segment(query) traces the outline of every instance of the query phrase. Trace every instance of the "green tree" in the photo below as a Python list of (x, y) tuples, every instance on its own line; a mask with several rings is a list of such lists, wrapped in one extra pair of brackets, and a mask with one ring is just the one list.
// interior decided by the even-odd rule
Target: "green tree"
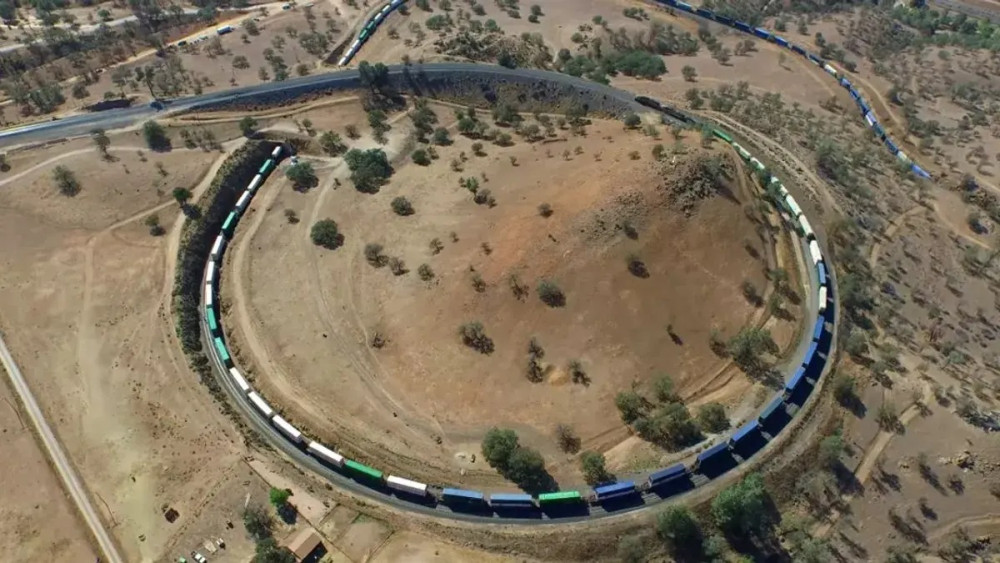
[(264, 508), (259, 505), (250, 505), (244, 509), (243, 516), (244, 525), (247, 531), (254, 540), (258, 542), (271, 537), (272, 519)]
[(53, 176), (57, 187), (60, 193), (66, 196), (74, 196), (78, 194), (81, 189), (80, 184), (72, 171), (65, 167), (60, 165), (53, 168)]
[(338, 247), (342, 244), (343, 238), (335, 221), (331, 219), (323, 219), (316, 222), (311, 228), (310, 233), (310, 237), (313, 243), (319, 246), (329, 249), (334, 249)]
[(840, 460), (845, 448), (842, 436), (838, 433), (826, 437), (820, 442), (817, 460), (821, 466), (831, 470), (836, 468), (840, 464)]
[(657, 401), (663, 403), (680, 402), (680, 398), (674, 390), (674, 384), (671, 377), (665, 374), (661, 374), (653, 383), (653, 391)]
[(142, 130), (145, 141), (150, 149), (156, 151), (168, 151), (171, 147), (171, 143), (164, 127), (153, 121), (148, 121), (143, 124)]
[(414, 212), (413, 206), (407, 198), (400, 196), (393, 199), (390, 206), (397, 215), (404, 216), (412, 215)]
[(682, 69), (682, 75), (685, 81), (694, 82), (696, 78), (697, 74), (696, 70), (693, 66), (685, 65)]
[(482, 452), (488, 464), (499, 471), (505, 472), (509, 466), (511, 458), (516, 450), (520, 447), (517, 434), (512, 430), (493, 427), (486, 434), (482, 442)]
[(834, 398), (842, 405), (848, 405), (852, 402), (857, 399), (855, 388), (855, 381), (853, 377), (845, 374), (837, 374), (834, 378), (832, 383)]
[(763, 480), (759, 474), (752, 473), (739, 482), (725, 489), (714, 498), (711, 505), (711, 513), (717, 526), (726, 533), (738, 536), (743, 536), (757, 534), (769, 528), (771, 524), (768, 509), (769, 496), (764, 486)]
[(413, 162), (419, 165), (424, 166), (428, 166), (431, 162), (428, 152), (424, 149), (416, 149), (411, 155)]
[(610, 476), (605, 465), (606, 461), (604, 455), (598, 452), (590, 451), (582, 452), (580, 459), (581, 469), (585, 479), (588, 484), (593, 485), (610, 480)]
[(749, 375), (758, 376), (770, 369), (770, 365), (763, 359), (762, 354), (767, 353), (774, 354), (778, 352), (778, 348), (773, 339), (769, 330), (756, 327), (745, 327), (727, 343), (726, 349), (737, 365)]
[(730, 423), (725, 411), (724, 406), (715, 402), (704, 404), (700, 407), (697, 416), (699, 425), (703, 431), (710, 433), (716, 433), (724, 431), (730, 427)]
[(622, 391), (617, 394), (615, 398), (615, 403), (620, 412), (621, 418), (625, 424), (631, 424), (640, 418), (646, 415), (648, 408), (648, 403), (643, 397), (634, 391)]
[(434, 130), (433, 136), (432, 138), (434, 143), (442, 146), (451, 144), (451, 140), (448, 133), (448, 130), (442, 127)]
[(551, 307), (560, 307), (565, 305), (566, 300), (565, 295), (561, 289), (556, 284), (550, 280), (542, 280), (537, 287), (537, 291), (540, 299), (545, 303)]
[(296, 190), (305, 190), (313, 187), (318, 184), (318, 178), (311, 164), (305, 161), (300, 161), (287, 167), (285, 173), (286, 177), (291, 181)]
[(297, 560), (294, 554), (286, 547), (278, 545), (272, 536), (257, 542), (255, 549), (255, 553), (251, 563), (296, 563)]
[(338, 133), (331, 131), (326, 131), (319, 137), (318, 141), (324, 152), (331, 156), (337, 156), (343, 153), (347, 150), (347, 146), (343, 142), (340, 135)]
[(239, 123), (239, 127), (241, 132), (244, 136), (249, 138), (255, 135), (258, 124), (257, 120), (251, 116), (247, 115), (242, 118)]
[(376, 193), (379, 188), (392, 174), (392, 168), (384, 151), (380, 149), (371, 149), (364, 151), (353, 149), (346, 153), (344, 157), (351, 172), (351, 178), (357, 190), (364, 193)]
[(269, 493), (269, 500), (272, 505), (277, 508), (280, 508), (287, 504), (289, 497), (290, 499), (291, 494), (289, 490), (272, 487)]
[(696, 558), (701, 554), (703, 541), (701, 528), (697, 520), (687, 507), (679, 505), (669, 507), (657, 516), (656, 530), (658, 535), (673, 555), (688, 558)]
[(551, 478), (546, 471), (543, 457), (537, 450), (519, 445), (508, 458), (508, 465), (505, 476), (526, 491), (534, 492), (547, 489)]
[(634, 129), (638, 127), (641, 123), (641, 118), (635, 113), (630, 113), (625, 116), (624, 120), (624, 124), (626, 128), (630, 129)]
[(93, 130), (91, 133), (91, 137), (97, 147), (103, 158), (108, 159), (110, 156), (108, 152), (108, 148), (111, 142), (109, 138), (103, 129), (98, 128)]
[(179, 205), (180, 207), (185, 208), (188, 202), (191, 198), (193, 194), (189, 189), (182, 187), (177, 187), (172, 191), (172, 195)]

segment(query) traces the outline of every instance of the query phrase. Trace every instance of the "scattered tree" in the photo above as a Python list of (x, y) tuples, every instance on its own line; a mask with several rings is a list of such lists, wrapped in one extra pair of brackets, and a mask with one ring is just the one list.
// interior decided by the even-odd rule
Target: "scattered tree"
[(579, 449), (581, 442), (572, 427), (566, 424), (558, 424), (556, 427), (556, 438), (561, 450), (571, 454), (576, 453)]
[(323, 219), (315, 222), (310, 231), (310, 238), (314, 244), (329, 249), (334, 249), (340, 246), (343, 241), (343, 235), (339, 232), (339, 228), (336, 222), (331, 219)]
[(318, 185), (318, 178), (311, 164), (306, 161), (300, 161), (287, 167), (285, 173), (286, 176), (293, 184), (295, 190), (304, 191)]
[(704, 404), (699, 408), (698, 415), (698, 424), (704, 432), (713, 433), (722, 432), (731, 426), (723, 405), (715, 402)]
[(763, 480), (759, 474), (752, 473), (739, 482), (725, 489), (714, 498), (711, 505), (711, 512), (717, 526), (725, 532), (737, 536), (744, 536), (757, 534), (766, 530), (772, 524), (768, 508), (769, 496), (764, 486)]
[(376, 243), (368, 243), (365, 247), (363, 253), (368, 263), (375, 267), (381, 267), (385, 265), (387, 261), (387, 257), (383, 253), (383, 245)]
[(393, 199), (391, 203), (391, 207), (396, 214), (402, 216), (406, 216), (411, 215), (415, 212), (413, 206), (407, 198), (400, 196)]
[(347, 150), (347, 146), (343, 142), (340, 135), (338, 133), (331, 131), (326, 131), (319, 137), (318, 141), (324, 152), (331, 156), (337, 156), (343, 153)]
[(630, 113), (625, 116), (624, 121), (625, 127), (628, 129), (633, 129), (638, 128), (641, 123), (641, 118), (635, 113)]
[(422, 281), (431, 281), (435, 276), (435, 275), (432, 269), (428, 264), (424, 263), (418, 267), (418, 275)]
[(160, 219), (158, 215), (154, 213), (146, 217), (144, 224), (149, 228), (149, 232), (151, 236), (161, 236), (165, 234), (165, 230), (160, 223)]
[(240, 120), (239, 125), (241, 132), (244, 136), (249, 138), (255, 136), (258, 123), (252, 116), (247, 115)]
[(701, 554), (703, 541), (701, 528), (695, 517), (686, 506), (675, 505), (667, 508), (657, 516), (656, 530), (659, 537), (663, 540), (671, 554), (689, 559), (698, 559)]
[(605, 456), (601, 453), (590, 451), (586, 451), (581, 454), (580, 459), (581, 469), (587, 483), (593, 485), (610, 480), (610, 477), (606, 468)]
[(540, 298), (543, 302), (551, 307), (561, 307), (565, 305), (566, 300), (565, 295), (561, 289), (553, 282), (549, 280), (542, 280), (537, 287), (537, 292)]
[(553, 214), (553, 210), (550, 204), (546, 203), (541, 203), (538, 207), (539, 214), (543, 217), (548, 218)]
[(351, 178), (357, 190), (364, 193), (376, 193), (380, 187), (392, 174), (392, 168), (384, 151), (380, 149), (371, 149), (364, 151), (357, 149), (351, 149), (345, 155), (345, 159), (351, 172)]
[(153, 121), (148, 121), (144, 123), (142, 130), (145, 141), (150, 149), (156, 151), (168, 151), (171, 147), (171, 143), (164, 127)]
[(696, 78), (697, 74), (696, 70), (693, 66), (685, 65), (682, 69), (682, 75), (685, 81), (694, 82)]
[(489, 354), (493, 352), (494, 348), (494, 344), (491, 338), (486, 335), (482, 324), (476, 321), (463, 324), (459, 329), (459, 333), (465, 345), (478, 351), (484, 354)]
[(91, 137), (98, 149), (104, 159), (109, 159), (108, 147), (110, 146), (111, 141), (103, 129), (98, 128), (93, 130), (91, 133)]

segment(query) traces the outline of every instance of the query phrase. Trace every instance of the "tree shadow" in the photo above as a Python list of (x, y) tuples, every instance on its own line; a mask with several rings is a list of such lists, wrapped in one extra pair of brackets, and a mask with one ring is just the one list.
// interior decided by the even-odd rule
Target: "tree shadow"
[(287, 524), (292, 525), (296, 523), (298, 514), (296, 508), (290, 503), (285, 503), (277, 508), (277, 512), (282, 521)]

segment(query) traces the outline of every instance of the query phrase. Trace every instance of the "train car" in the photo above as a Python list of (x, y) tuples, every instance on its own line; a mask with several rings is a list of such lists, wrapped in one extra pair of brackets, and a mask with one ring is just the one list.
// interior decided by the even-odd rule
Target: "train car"
[(801, 47), (795, 44), (789, 43), (789, 46), (792, 51), (802, 56), (806, 56), (807, 54), (805, 50)]
[(259, 174), (257, 174), (248, 186), (247, 191), (254, 193), (260, 186), (262, 182), (263, 177)]
[(731, 435), (729, 442), (730, 446), (734, 448), (738, 448), (756, 437), (755, 434), (759, 433), (759, 423), (756, 419), (747, 423)]
[(785, 391), (788, 399), (792, 397), (805, 380), (805, 376), (806, 370), (805, 366), (799, 366), (789, 381), (785, 384)]
[(249, 191), (245, 191), (239, 199), (236, 204), (236, 208), (239, 213), (243, 213), (246, 209), (252, 195)]
[(349, 469), (357, 476), (376, 481), (383, 481), (383, 474), (381, 471), (355, 461), (345, 458), (344, 467)]
[(824, 285), (819, 288), (818, 297), (818, 311), (821, 315), (825, 313), (827, 305), (828, 297), (827, 287)]
[(645, 96), (636, 96), (635, 101), (640, 104), (658, 111), (663, 111), (663, 105), (659, 101), (649, 97)]
[(810, 223), (805, 215), (801, 215), (799, 219), (800, 226), (802, 230), (804, 238), (807, 240), (815, 239), (815, 235)]
[(206, 284), (204, 287), (204, 299), (206, 307), (210, 309), (214, 307), (214, 292), (212, 284)]
[(215, 276), (216, 268), (216, 263), (213, 261), (209, 261), (207, 264), (205, 282), (208, 284), (213, 284)]
[(767, 169), (762, 162), (755, 157), (751, 157), (749, 161), (751, 165), (756, 171), (761, 172), (765, 171)]
[(476, 491), (454, 488), (444, 488), (442, 492), (442, 502), (458, 504), (482, 504), (486, 501), (483, 493)]
[(823, 65), (823, 69), (829, 74), (835, 77), (838, 77), (838, 71), (828, 63), (824, 63)]
[(753, 28), (753, 34), (760, 38), (764, 40), (769, 40), (771, 37), (771, 33), (767, 30), (759, 27)]
[(206, 321), (209, 327), (209, 331), (211, 335), (215, 335), (218, 331), (218, 324), (216, 318), (214, 309), (210, 307), (206, 307)]
[(274, 161), (268, 158), (261, 166), (258, 173), (259, 175), (264, 176), (268, 175), (272, 171), (274, 167)]
[(217, 236), (211, 250), (210, 257), (213, 260), (217, 260), (221, 256), (224, 251), (225, 241), (225, 237), (221, 234)]
[(530, 495), (522, 493), (494, 493), (489, 496), (489, 504), (494, 507), (511, 508), (527, 508), (534, 507), (533, 499)]
[(823, 317), (819, 317), (815, 323), (812, 335), (812, 341), (819, 341), (822, 336), (824, 330), (825, 324)]
[(233, 380), (243, 393), (248, 393), (251, 388), (246, 380), (239, 371), (236, 367), (232, 367), (228, 370)]
[(810, 253), (814, 266), (819, 264), (822, 260), (822, 254), (816, 241), (814, 240), (809, 242), (809, 249)]
[(785, 199), (785, 203), (791, 211), (793, 219), (798, 218), (802, 213), (801, 209), (792, 195), (788, 194)]
[(887, 147), (894, 156), (899, 150), (895, 143), (886, 135), (884, 142)]
[(752, 33), (752, 29), (750, 25), (742, 21), (736, 20), (733, 25), (738, 29), (744, 32), (748, 33)]
[(864, 118), (867, 123), (869, 127), (873, 127), (876, 125), (877, 121), (873, 115), (869, 112), (864, 114)]
[(806, 56), (808, 60), (812, 62), (818, 66), (822, 67), (823, 63), (822, 59), (821, 59), (812, 53), (806, 53)]
[(739, 144), (734, 142), (732, 145), (733, 147), (738, 153), (743, 160), (749, 160), (751, 157), (750, 153)]
[(925, 179), (931, 179), (931, 175), (919, 166), (914, 163), (911, 166), (911, 170), (917, 175)]
[(780, 36), (776, 35), (772, 35), (772, 38), (776, 44), (786, 48), (790, 48), (790, 43), (784, 38)]
[(865, 102), (864, 98), (859, 96), (857, 102), (862, 114), (870, 113), (871, 109), (870, 106)]
[(222, 232), (228, 236), (231, 236), (236, 224), (236, 219), (237, 215), (235, 211), (234, 212), (230, 212), (222, 226)]
[(861, 101), (860, 100), (860, 96), (856, 89), (852, 87), (850, 87), (848, 91), (853, 100), (857, 102)]
[(213, 342), (221, 362), (227, 366), (231, 363), (231, 358), (229, 354), (228, 350), (221, 338), (217, 336), (214, 338)]
[(726, 142), (732, 144), (733, 140), (731, 136), (725, 132), (721, 130), (713, 128), (711, 133), (718, 138)]
[(273, 410), (263, 399), (260, 395), (253, 391), (248, 393), (248, 397), (257, 410), (266, 417), (269, 418), (274, 414)]
[(759, 416), (758, 419), (762, 426), (767, 426), (776, 420), (778, 417), (784, 413), (785, 400), (783, 396), (779, 395), (772, 400)]
[(716, 14), (715, 17), (716, 21), (730, 27), (734, 27), (736, 21), (731, 18), (720, 14)]
[(300, 431), (279, 415), (274, 415), (271, 420), (273, 424), (277, 427), (280, 432), (294, 442), (301, 443), (303, 439), (301, 431)]
[(279, 145), (272, 151), (271, 156), (272, 159), (276, 160), (281, 156), (282, 152), (282, 146)]
[(908, 163), (910, 159), (909, 158), (902, 150), (899, 150), (896, 155), (899, 160), (905, 163)]
[(623, 481), (600, 486), (594, 488), (594, 492), (598, 502), (604, 502), (613, 499), (632, 495), (637, 492), (636, 486), (633, 481)]
[(360, 46), (361, 44), (360, 40), (356, 39), (352, 42), (352, 43), (348, 52), (353, 55)]
[(694, 13), (694, 8), (689, 4), (685, 2), (679, 0), (675, 3), (677, 8), (690, 13)]
[(850, 82), (846, 77), (841, 77), (840, 79), (840, 83), (842, 87), (849, 90), (853, 90), (852, 84)]
[(540, 506), (548, 506), (560, 504), (578, 503), (583, 501), (583, 497), (579, 491), (572, 490), (574, 491), (562, 491), (538, 494), (538, 502)]
[(817, 263), (817, 273), (820, 286), (825, 286), (827, 283), (827, 272), (824, 263), (821, 261)]
[(708, 19), (715, 19), (712, 11), (700, 7), (695, 9), (695, 13), (698, 15)]
[(656, 487), (687, 475), (688, 470), (681, 462), (672, 466), (657, 471), (650, 474), (648, 481), (649, 487)]
[(341, 455), (315, 441), (311, 441), (307, 447), (307, 451), (315, 457), (322, 461), (333, 465), (337, 467), (342, 467), (344, 463), (345, 458)]
[(427, 485), (416, 481), (392, 475), (386, 479), (386, 483), (389, 488), (415, 496), (423, 497), (427, 497)]
[(886, 135), (881, 125), (877, 122), (875, 122), (872, 129), (877, 138), (884, 139)]
[(725, 455), (729, 455), (729, 446), (728, 442), (721, 442), (709, 448), (698, 454), (692, 468), (694, 471), (705, 466), (713, 463)]
[(234, 29), (232, 25), (225, 25), (217, 28), (217, 35), (224, 35), (230, 33), (234, 31)]
[(358, 40), (362, 42), (366, 41), (368, 37), (369, 31), (367, 27), (366, 27), (362, 29), (363, 30), (359, 33)]

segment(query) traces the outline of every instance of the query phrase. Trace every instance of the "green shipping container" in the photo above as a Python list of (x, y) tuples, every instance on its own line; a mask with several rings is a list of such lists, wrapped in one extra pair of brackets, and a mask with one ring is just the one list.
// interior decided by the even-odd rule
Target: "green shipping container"
[(236, 212), (231, 212), (228, 216), (224, 223), (222, 228), (223, 232), (228, 234), (232, 234), (231, 233), (236, 221)]
[(264, 175), (268, 174), (274, 167), (274, 163), (272, 159), (268, 159), (261, 167), (259, 170), (259, 174)]
[(374, 479), (381, 480), (383, 476), (382, 472), (352, 460), (347, 459), (344, 464), (346, 467), (363, 475)]
[(220, 337), (216, 337), (214, 340), (215, 347), (222, 362), (228, 364), (230, 361), (230, 357), (227, 349), (225, 345)]
[(538, 502), (542, 504), (560, 502), (573, 502), (582, 500), (581, 494), (577, 491), (560, 491), (562, 492), (545, 493), (538, 495)]
[(210, 330), (210, 332), (214, 334), (218, 329), (218, 327), (215, 314), (213, 309), (209, 307), (207, 310), (206, 317)]
[(732, 143), (732, 137), (723, 131), (717, 129), (713, 129), (712, 132), (715, 136), (727, 142), (728, 143)]

